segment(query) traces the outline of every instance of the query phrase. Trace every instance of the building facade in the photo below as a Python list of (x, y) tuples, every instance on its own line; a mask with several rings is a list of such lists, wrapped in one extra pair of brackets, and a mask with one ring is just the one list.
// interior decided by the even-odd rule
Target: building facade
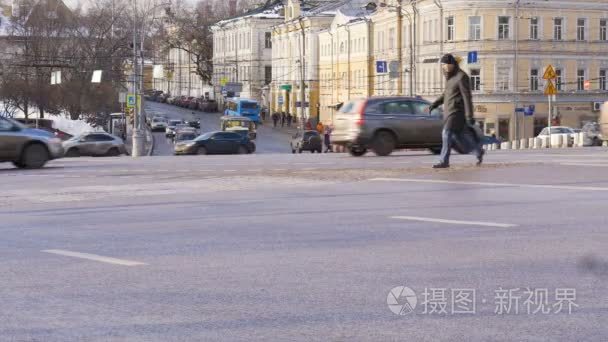
[[(493, 0), (421, 0), (403, 7), (404, 35), (404, 65), (409, 65), (409, 56), (413, 57), (415, 67), (404, 79), (403, 88), (407, 94), (411, 84), (414, 88), (412, 93), (431, 99), (440, 94), (444, 82), (437, 61), (443, 53), (450, 52), (462, 58), (461, 67), (471, 76), (475, 108), (475, 116), (488, 134), (495, 133), (504, 140), (535, 136), (547, 123), (549, 111), (548, 100), (544, 93), (546, 82), (542, 76), (550, 64), (557, 72), (556, 86), (558, 91), (552, 117), (554, 123), (578, 128), (586, 121), (598, 120), (599, 104), (607, 99), (608, 48), (607, 24), (608, 20), (608, 0), (556, 0), (548, 1), (534, 0), (506, 2)], [(525, 115), (521, 110), (534, 106), (534, 115)]]
[(271, 27), (283, 22), (282, 11), (282, 2), (273, 2), (243, 15), (220, 21), (211, 28), (213, 35), (214, 48), (213, 53), (213, 77), (212, 81), (217, 100), (221, 103), (226, 96), (234, 96), (258, 100), (264, 107), (269, 107), (269, 86), (273, 77), (272, 62), (272, 32)]

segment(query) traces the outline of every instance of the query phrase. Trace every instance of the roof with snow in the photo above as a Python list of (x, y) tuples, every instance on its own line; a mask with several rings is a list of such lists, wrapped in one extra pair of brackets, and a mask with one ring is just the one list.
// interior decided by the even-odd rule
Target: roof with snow
[(282, 19), (283, 17), (282, 11), (284, 7), (282, 0), (275, 0), (273, 1), (269, 1), (264, 5), (246, 12), (242, 14), (222, 20), (214, 24), (213, 26), (221, 26), (239, 20), (248, 18), (267, 19)]

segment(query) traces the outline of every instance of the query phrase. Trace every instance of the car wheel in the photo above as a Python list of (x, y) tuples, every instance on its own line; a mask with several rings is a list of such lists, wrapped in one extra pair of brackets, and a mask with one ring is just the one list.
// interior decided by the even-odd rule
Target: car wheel
[(429, 148), (430, 152), (435, 155), (439, 155), (441, 152), (441, 148), (440, 148), (434, 147), (436, 148)]
[(80, 157), (80, 153), (78, 149), (76, 148), (72, 148), (68, 150), (65, 156), (71, 158), (76, 157)]
[(296, 152), (296, 150), (292, 148), (291, 152), (292, 150), (292, 154), (295, 154)]
[(310, 151), (311, 153), (315, 153), (316, 150), (312, 149)]
[(45, 146), (38, 143), (27, 146), (24, 150), (22, 154), (21, 159), (18, 164), (21, 165), (22, 168), (35, 169), (43, 167), (49, 159), (49, 154)]
[(395, 148), (396, 143), (394, 136), (390, 132), (386, 131), (381, 131), (377, 133), (372, 142), (372, 148), (377, 156), (387, 156), (391, 154)]
[(208, 154), (208, 152), (206, 148), (202, 146), (197, 149), (197, 154), (200, 155), (204, 155)]
[(247, 147), (240, 145), (242, 146), (239, 146), (238, 150), (238, 154), (248, 154), (248, 150)]
[(322, 149), (317, 149), (317, 153), (322, 153)]
[(357, 157), (363, 156), (366, 152), (367, 154), (367, 149), (365, 148), (356, 148), (350, 147), (349, 150), (350, 155)]
[(112, 148), (107, 151), (106, 156), (115, 157), (120, 155), (120, 151), (115, 147)]

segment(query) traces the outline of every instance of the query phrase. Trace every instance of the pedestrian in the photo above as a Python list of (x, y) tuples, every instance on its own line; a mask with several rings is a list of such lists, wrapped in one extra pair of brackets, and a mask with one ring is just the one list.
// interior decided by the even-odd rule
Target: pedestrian
[(277, 123), (279, 118), (279, 114), (276, 112), (272, 114), (273, 125), (276, 129), (277, 126)]
[(292, 113), (287, 113), (287, 126), (290, 127), (291, 127), (291, 125), (293, 117), (291, 114)]
[(325, 153), (332, 152), (331, 145), (330, 137), (331, 133), (331, 127), (330, 125), (326, 125), (324, 135), (324, 142), (326, 147), (325, 152)]
[[(454, 144), (459, 144), (463, 145), (467, 143), (466, 138), (465, 130), (472, 130), (468, 125), (466, 121), (468, 117), (470, 123), (474, 124), (473, 113), (473, 104), (469, 77), (459, 66), (455, 57), (450, 54), (446, 54), (441, 59), (441, 67), (446, 80), (444, 93), (434, 102), (429, 106), (429, 112), (443, 104), (444, 106), (444, 125), (442, 133), (442, 149), (439, 163), (434, 165), (433, 168), (448, 168), (451, 149)], [(475, 151), (477, 158), (477, 166), (483, 162), (484, 151), (481, 144), (481, 139), (473, 132), (467, 136), (473, 136), (472, 141), (468, 141), (468, 146)]]
[(262, 122), (263, 121), (265, 121), (266, 117), (266, 110), (264, 107), (261, 111)]
[(284, 127), (286, 118), (286, 113), (284, 112), (282, 112), (281, 117), (281, 127)]
[(318, 121), (316, 128), (316, 131), (320, 134), (318, 135), (323, 135), (324, 133), (324, 127), (321, 121)]

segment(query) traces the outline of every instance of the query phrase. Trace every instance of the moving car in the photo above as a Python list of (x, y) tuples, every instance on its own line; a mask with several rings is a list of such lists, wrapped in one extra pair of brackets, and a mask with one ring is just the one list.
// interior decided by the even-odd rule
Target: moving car
[(16, 121), (6, 118), (0, 117), (0, 162), (12, 162), (16, 167), (33, 169), (42, 167), (50, 160), (62, 157), (64, 152), (62, 145), (62, 140), (51, 133), (46, 131), (28, 127)]
[(582, 128), (580, 132), (585, 133), (585, 137), (584, 146), (602, 146), (601, 128), (599, 124), (595, 122), (587, 122)]
[(312, 153), (316, 152), (318, 153), (322, 153), (322, 140), (320, 134), (316, 131), (312, 130), (308, 130), (303, 132), (298, 131), (292, 138), (290, 144), (292, 153), (302, 153), (302, 151), (309, 151)]
[(222, 131), (227, 131), (234, 132), (245, 135), (248, 135), (249, 139), (254, 140), (257, 138), (257, 131), (255, 123), (250, 119), (246, 117), (234, 116), (222, 116), (220, 119), (220, 126)]
[(153, 117), (151, 121), (151, 129), (153, 132), (156, 131), (165, 131), (167, 127), (167, 121), (165, 118), (156, 116), (158, 117)]
[(165, 136), (167, 137), (171, 137), (175, 135), (175, 132), (177, 125), (183, 124), (183, 120), (169, 120), (169, 121), (165, 130)]
[(418, 98), (406, 97), (369, 97), (348, 102), (341, 107), (334, 119), (334, 129), (331, 136), (332, 144), (346, 146), (352, 156), (361, 156), (371, 149), (379, 156), (386, 156), (392, 153), (395, 149), (410, 148), (428, 148), (434, 153), (440, 153), (442, 143), (441, 134), (443, 126), (443, 115), (440, 108), (429, 113), (429, 102)]
[(91, 156), (118, 156), (122, 154), (126, 154), (126, 149), (123, 140), (120, 138), (104, 132), (94, 132), (90, 133), (86, 133), (68, 140), (63, 143), (63, 147), (66, 152), (65, 156), (68, 157)]
[(247, 154), (255, 152), (255, 144), (246, 136), (233, 132), (214, 131), (206, 133), (193, 140), (179, 142), (175, 144), (174, 151), (176, 155), (189, 154), (197, 154), (201, 155), (210, 154)]
[(174, 139), (174, 143), (176, 143), (176, 144), (180, 142), (189, 141), (193, 140), (197, 138), (197, 134), (193, 131), (179, 131), (176, 135)]

